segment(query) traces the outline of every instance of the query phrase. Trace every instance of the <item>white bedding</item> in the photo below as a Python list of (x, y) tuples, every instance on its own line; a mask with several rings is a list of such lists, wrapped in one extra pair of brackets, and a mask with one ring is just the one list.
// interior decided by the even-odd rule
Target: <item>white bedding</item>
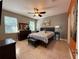
[(42, 41), (46, 43), (48, 43), (48, 39), (52, 37), (54, 34), (54, 32), (48, 31), (41, 31), (37, 33), (33, 33), (29, 34), (29, 37), (31, 37)]

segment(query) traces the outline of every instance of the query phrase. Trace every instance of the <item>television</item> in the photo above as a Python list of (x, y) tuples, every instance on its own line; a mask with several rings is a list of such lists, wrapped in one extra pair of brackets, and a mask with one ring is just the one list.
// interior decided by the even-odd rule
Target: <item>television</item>
[(1, 24), (1, 19), (2, 7), (2, 0), (0, 0), (0, 26)]

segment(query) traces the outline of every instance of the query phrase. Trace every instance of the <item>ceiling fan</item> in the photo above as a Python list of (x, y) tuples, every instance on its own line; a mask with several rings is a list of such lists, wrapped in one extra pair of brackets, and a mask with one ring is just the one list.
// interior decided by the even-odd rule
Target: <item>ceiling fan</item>
[(36, 16), (42, 17), (42, 13), (43, 14), (47, 13), (44, 11), (43, 12), (39, 12), (39, 10), (40, 9), (34, 8), (34, 13), (30, 12), (27, 13), (30, 14), (34, 14), (34, 18)]

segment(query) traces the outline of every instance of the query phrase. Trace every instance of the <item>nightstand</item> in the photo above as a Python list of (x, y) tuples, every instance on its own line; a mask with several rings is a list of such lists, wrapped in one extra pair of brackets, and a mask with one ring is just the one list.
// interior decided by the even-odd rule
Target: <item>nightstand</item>
[(55, 38), (56, 40), (60, 40), (60, 32), (55, 32)]

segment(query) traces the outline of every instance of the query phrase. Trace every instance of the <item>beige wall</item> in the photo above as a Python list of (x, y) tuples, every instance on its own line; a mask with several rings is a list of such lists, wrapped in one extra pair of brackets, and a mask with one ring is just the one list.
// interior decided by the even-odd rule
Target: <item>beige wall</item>
[(17, 18), (18, 22), (19, 24), (19, 22), (23, 23), (27, 23), (31, 20), (35, 20), (34, 19), (24, 16), (14, 13), (4, 10), (2, 10), (2, 16), (0, 29), (0, 36), (4, 38), (9, 37), (11, 37), (15, 39), (17, 38), (17, 33), (9, 34), (5, 34), (5, 33), (4, 20), (4, 16), (9, 16)]
[(37, 21), (37, 30), (41, 29), (40, 28), (45, 26), (44, 23), (46, 21), (47, 21), (51, 24), (48, 25), (49, 28), (49, 26), (53, 27), (57, 25), (61, 26), (60, 27), (60, 30), (61, 38), (67, 38), (67, 34), (68, 22), (68, 18), (66, 13), (63, 13), (63, 14), (52, 16), (42, 19)]
[[(61, 38), (67, 38), (67, 17), (65, 12), (64, 14), (62, 14), (58, 15), (45, 18), (37, 21), (37, 30), (41, 29), (39, 28), (43, 26), (44, 26), (43, 23), (45, 20), (49, 20), (50, 21), (50, 25), (48, 26), (51, 26), (60, 25), (61, 29), (60, 34), (61, 32)], [(10, 37), (14, 38), (15, 40), (17, 38), (17, 34), (16, 33), (12, 34), (5, 34), (5, 32), (4, 27), (5, 29), (4, 24), (4, 16), (6, 15), (7, 16), (16, 17), (18, 19), (18, 23), (21, 22), (25, 22), (26, 23), (27, 22), (28, 24), (29, 20), (34, 20), (34, 19), (24, 16), (20, 15), (7, 11), (3, 10), (2, 15), (2, 17), (0, 29), (0, 36), (2, 37), (3, 35), (3, 38)]]

